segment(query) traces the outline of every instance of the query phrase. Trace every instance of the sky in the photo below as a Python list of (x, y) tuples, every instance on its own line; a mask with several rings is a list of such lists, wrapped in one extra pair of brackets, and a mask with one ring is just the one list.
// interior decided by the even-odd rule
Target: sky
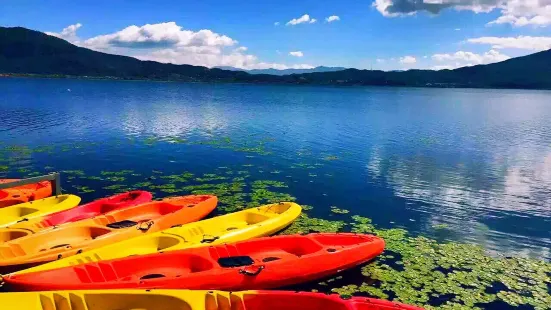
[(20, 26), (48, 33), (66, 40), (76, 45), (99, 51), (168, 63), (200, 65), (209, 67), (230, 66), (246, 69), (264, 69), (311, 68), (317, 66), (332, 66), (387, 70), (428, 69), (450, 69), (465, 66), (496, 62), (533, 53), (551, 48), (551, 0), (358, 0), (352, 1), (300, 0), (257, 1), (241, 0), (160, 0), (154, 1), (82, 0), (76, 1), (48, 0), (0, 0), (0, 26), (9, 27)]

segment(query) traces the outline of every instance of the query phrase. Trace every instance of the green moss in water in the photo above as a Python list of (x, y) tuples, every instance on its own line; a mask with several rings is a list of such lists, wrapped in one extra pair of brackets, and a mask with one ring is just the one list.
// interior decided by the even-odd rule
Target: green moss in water
[(317, 218), (310, 218), (307, 214), (303, 212), (297, 219), (294, 223), (280, 233), (283, 234), (295, 234), (315, 232), (339, 232), (344, 228), (345, 224), (343, 221), (334, 221)]
[(78, 176), (83, 176), (85, 175), (84, 171), (80, 170), (63, 170), (62, 173)]
[(171, 181), (172, 182), (177, 182), (186, 183), (190, 181), (194, 176), (194, 174), (190, 172), (186, 172), (176, 175), (164, 175), (159, 177), (162, 179), (166, 179)]
[(216, 175), (217, 174), (205, 174), (201, 177), (195, 178), (195, 181), (203, 183), (206, 182), (208, 182), (217, 181), (230, 179), (228, 177)]
[[(373, 226), (370, 219), (354, 215), (351, 231), (361, 233), (375, 233), (386, 240), (386, 253), (396, 253), (397, 258), (393, 255), (382, 255), (373, 263), (362, 268), (362, 274), (369, 280), (359, 285), (352, 284), (333, 289), (334, 292), (345, 294), (365, 293), (372, 296), (386, 298), (392, 295), (396, 301), (423, 306), (428, 309), (481, 309), (487, 304), (497, 301), (505, 302), (512, 306), (529, 305), (537, 309), (546, 309), (551, 303), (551, 297), (549, 293), (551, 265), (547, 262), (518, 258), (491, 257), (480, 246), (458, 243), (439, 243), (435, 240), (421, 236), (415, 237), (409, 236), (404, 229), (378, 229)], [(431, 302), (439, 299), (446, 299), (437, 305)]]
[(8, 171), (9, 169), (9, 167), (7, 166), (0, 166), (0, 171)]
[(90, 188), (86, 186), (73, 186), (77, 191), (79, 193), (88, 193), (95, 192), (95, 190)]
[(331, 206), (330, 209), (331, 212), (337, 214), (347, 214), (351, 211), (345, 209), (341, 209), (335, 206)]

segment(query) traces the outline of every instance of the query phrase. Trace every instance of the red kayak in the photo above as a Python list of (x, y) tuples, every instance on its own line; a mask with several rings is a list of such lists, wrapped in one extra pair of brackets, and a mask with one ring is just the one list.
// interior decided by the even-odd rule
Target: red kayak
[(153, 197), (151, 193), (146, 191), (132, 191), (97, 200), (87, 204), (73, 208), (68, 210), (45, 216), (41, 222), (37, 223), (37, 227), (44, 228), (94, 217), (113, 211), (149, 202), (151, 201)]
[(168, 289), (196, 289), (239, 290), (275, 288), (307, 282), (322, 278), (359, 265), (371, 260), (383, 252), (385, 242), (380, 238), (372, 235), (352, 234), (330, 234), (293, 235), (263, 238), (216, 246), (189, 249), (89, 263), (80, 265), (30, 273), (8, 275), (3, 279), (9, 290), (28, 291), (113, 289), (117, 288)]
[(249, 291), (251, 292), (234, 293), (242, 298), (238, 301), (242, 307), (236, 307), (236, 309), (246, 309), (279, 310), (283, 309), (288, 310), (318, 310), (322, 309), (333, 310), (423, 310), (423, 308), (372, 298), (355, 297), (347, 299), (343, 299), (338, 294), (328, 295), (319, 293), (303, 292), (273, 291)]

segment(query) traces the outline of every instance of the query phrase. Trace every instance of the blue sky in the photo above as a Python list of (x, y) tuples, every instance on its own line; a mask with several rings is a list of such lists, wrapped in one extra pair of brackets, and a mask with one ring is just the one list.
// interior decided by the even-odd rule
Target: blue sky
[[(551, 1), (547, 0), (374, 0), (338, 1), (307, 0), (251, 1), (216, 0), (190, 1), (77, 1), (3, 0), (0, 15), (0, 26), (21, 26), (50, 33), (78, 45), (101, 51), (166, 62), (214, 66), (226, 65), (246, 68), (332, 66), (381, 69), (385, 70), (417, 68), (452, 68), (460, 66), (494, 62), (551, 48)], [(325, 19), (331, 16), (339, 16), (330, 22)], [(287, 25), (293, 18), (300, 22)]]

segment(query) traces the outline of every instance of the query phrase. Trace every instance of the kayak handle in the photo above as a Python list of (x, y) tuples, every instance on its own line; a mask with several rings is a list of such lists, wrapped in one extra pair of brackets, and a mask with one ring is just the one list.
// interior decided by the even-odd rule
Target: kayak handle
[(29, 219), (28, 218), (24, 218), (22, 219), (17, 221), (17, 223), (26, 222), (24, 221), (29, 221)]
[[(152, 221), (145, 222), (145, 220), (144, 222), (140, 222), (137, 226), (137, 230), (146, 231), (150, 229), (150, 227), (155, 223)], [(143, 224), (145, 223), (145, 227), (141, 224)]]
[(211, 243), (219, 239), (221, 237), (209, 235), (208, 234), (204, 234), (203, 236), (203, 240), (202, 238), (201, 243)]
[[(249, 266), (239, 270), (239, 273), (248, 276), (256, 276), (266, 267), (263, 265), (259, 266), (255, 266), (253, 265), (254, 266)], [(255, 268), (257, 270), (254, 270)], [(253, 270), (251, 270), (252, 268)]]

